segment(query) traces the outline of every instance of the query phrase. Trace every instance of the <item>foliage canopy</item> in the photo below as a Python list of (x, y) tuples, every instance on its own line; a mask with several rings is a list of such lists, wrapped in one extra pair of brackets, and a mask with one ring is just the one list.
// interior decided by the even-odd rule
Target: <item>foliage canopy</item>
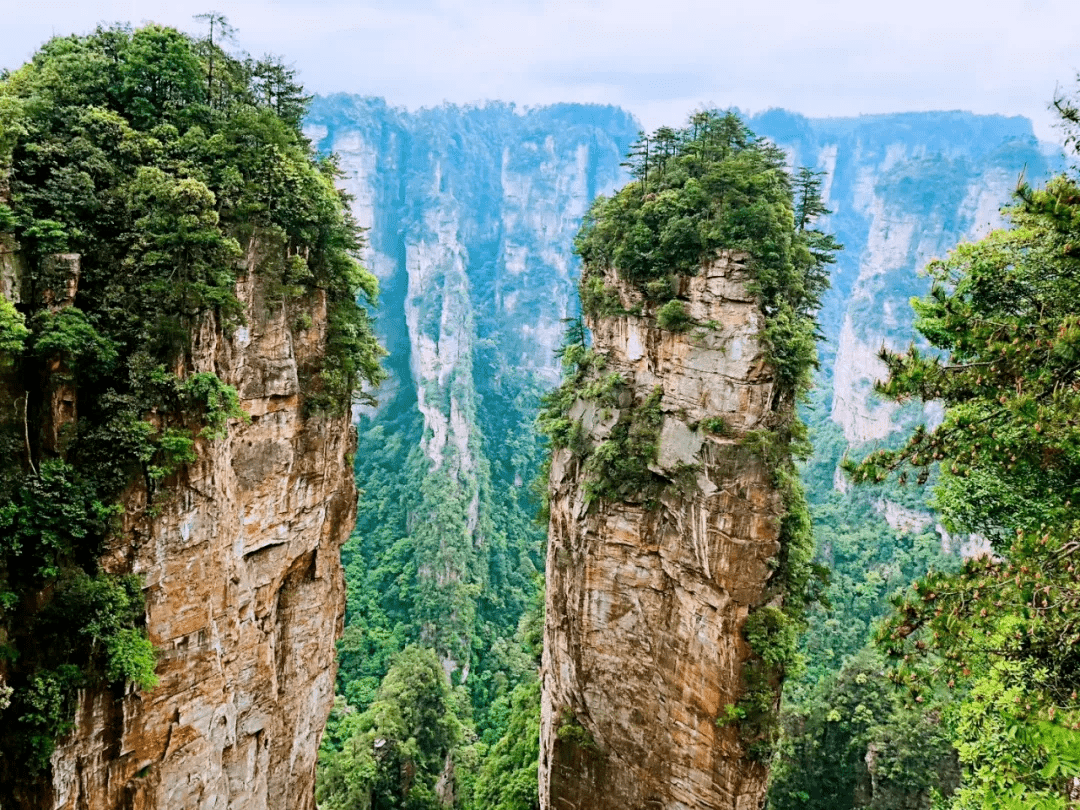
[(826, 210), (820, 199), (821, 178), (813, 170), (801, 169), (793, 179), (787, 170), (784, 153), (769, 142), (757, 138), (733, 112), (702, 111), (694, 114), (685, 129), (661, 128), (649, 137), (642, 134), (627, 163), (636, 179), (611, 197), (598, 199), (588, 213), (574, 245), (583, 262), (582, 301), (586, 314), (590, 314), (589, 280), (605, 270), (616, 269), (620, 277), (639, 286), (649, 299), (672, 299), (670, 278), (676, 274), (693, 275), (721, 249), (748, 252), (753, 284), (767, 322), (765, 334), (782, 387), (793, 394), (805, 390), (816, 361), (816, 312), (828, 283), (828, 268), (841, 246), (831, 236), (812, 227)]

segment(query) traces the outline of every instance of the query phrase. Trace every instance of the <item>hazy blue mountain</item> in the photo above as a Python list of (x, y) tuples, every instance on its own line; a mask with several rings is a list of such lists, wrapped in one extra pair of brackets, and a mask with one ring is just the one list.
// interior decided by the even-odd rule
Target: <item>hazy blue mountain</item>
[(1031, 182), (1040, 182), (1064, 166), (1059, 148), (1037, 142), (1028, 119), (961, 112), (906, 113), (814, 120), (783, 110), (770, 110), (748, 120), (752, 130), (776, 142), (791, 155), (792, 164), (825, 171), (825, 199), (834, 213), (824, 224), (844, 243), (820, 317), (825, 338), (822, 347), (822, 383), (828, 390), (824, 404), (851, 443), (883, 438), (893, 429), (893, 408), (878, 406), (869, 398), (869, 380), (883, 368), (874, 356), (884, 340), (891, 345), (906, 344), (912, 336), (909, 297), (925, 293), (929, 281), (918, 273), (932, 258), (941, 257), (958, 242), (975, 239), (1003, 223), (998, 208), (1007, 203), (1022, 174)]

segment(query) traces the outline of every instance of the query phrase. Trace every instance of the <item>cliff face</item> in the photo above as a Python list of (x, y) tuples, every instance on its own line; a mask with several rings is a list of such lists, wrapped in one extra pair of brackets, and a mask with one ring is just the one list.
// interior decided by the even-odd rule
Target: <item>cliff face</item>
[[(359, 415), (358, 485), (365, 491), (385, 493), (361, 507), (356, 548), (345, 550), (355, 599), (348, 612), (373, 626), (381, 621), (360, 593), (378, 593), (378, 606), (397, 623), (405, 602), (410, 638), (417, 631), (440, 652), (448, 675), (456, 671), (461, 681), (502, 666), (497, 651), (514, 632), (541, 565), (542, 532), (532, 519), (537, 507), (528, 485), (534, 480), (542, 452), (533, 425), (540, 394), (558, 380), (557, 350), (567, 317), (574, 315), (577, 261), (572, 252), (573, 237), (593, 197), (618, 185), (621, 159), (638, 126), (628, 114), (614, 108), (571, 104), (522, 111), (501, 103), (472, 107), (447, 106), (410, 113), (374, 99), (340, 95), (314, 100), (305, 130), (319, 148), (339, 154), (357, 220), (370, 230), (367, 263), (379, 277), (382, 299), (376, 326), (391, 355), (386, 363), (390, 378), (379, 393), (380, 406)], [(384, 675), (367, 661), (346, 662), (345, 678)], [(400, 567), (391, 580), (381, 579), (393, 558)], [(389, 455), (388, 436), (403, 444)]]
[(157, 688), (147, 692), (81, 691), (74, 730), (59, 742), (52, 759), (52, 799), (43, 806), (66, 810), (138, 810), (164, 808), (307, 810), (312, 807), (317, 746), (334, 697), (335, 645), (343, 617), (344, 591), (339, 551), (355, 520), (356, 496), (350, 461), (355, 442), (347, 417), (303, 416), (297, 371), (319, 358), (325, 344), (326, 302), (318, 298), (309, 301), (313, 325), (296, 337), (290, 331), (286, 307), (266, 301), (251, 258), (249, 270), (237, 286), (248, 324), (229, 335), (207, 322), (194, 337), (192, 372), (212, 371), (237, 389), (251, 423), (232, 423), (226, 438), (199, 445), (199, 456), (156, 501), (160, 508), (152, 518), (134, 519), (146, 502), (145, 488), (134, 484), (127, 494), (124, 531), (104, 555), (103, 567), (110, 572), (140, 574), (145, 582), (148, 635), (159, 651)]
[[(781, 500), (763, 463), (739, 445), (746, 432), (766, 426), (774, 385), (759, 339), (763, 324), (740, 255), (724, 253), (697, 276), (680, 280), (680, 297), (698, 327), (679, 333), (661, 329), (647, 306), (642, 316), (618, 315), (590, 320), (596, 354), (608, 356), (602, 374), (619, 373), (626, 384), (614, 409), (580, 398), (569, 414), (580, 421), (587, 445), (596, 446), (622, 417), (662, 390), (656, 460), (649, 468), (670, 483), (652, 503), (587, 503), (584, 466), (568, 447), (554, 452), (549, 482), (550, 505), (540, 773), (541, 808), (556, 810), (625, 808), (757, 808), (765, 793), (766, 768), (748, 759), (735, 728), (718, 726), (717, 718), (742, 695), (742, 668), (751, 653), (740, 632), (750, 609), (762, 605), (778, 546)], [(640, 294), (611, 274), (604, 280), (629, 310), (641, 302)], [(726, 426), (721, 435), (706, 430), (701, 421), (720, 417)]]
[(1028, 119), (957, 112), (906, 113), (831, 119), (810, 119), (782, 110), (771, 110), (747, 121), (752, 130), (775, 141), (789, 155), (792, 166), (806, 165), (824, 173), (824, 199), (833, 213), (821, 223), (846, 246), (837, 261), (820, 316), (824, 338), (818, 384), (825, 393), (824, 409), (846, 444), (856, 446), (884, 438), (911, 421), (936, 417), (882, 401), (872, 390), (873, 381), (884, 376), (886, 370), (876, 354), (883, 344), (898, 350), (907, 346), (913, 336), (910, 297), (926, 294), (930, 282), (919, 273), (934, 257), (942, 257), (961, 241), (977, 239), (1004, 223), (999, 208), (1007, 204), (1020, 176), (1035, 184), (1064, 167), (1059, 149), (1036, 141)]

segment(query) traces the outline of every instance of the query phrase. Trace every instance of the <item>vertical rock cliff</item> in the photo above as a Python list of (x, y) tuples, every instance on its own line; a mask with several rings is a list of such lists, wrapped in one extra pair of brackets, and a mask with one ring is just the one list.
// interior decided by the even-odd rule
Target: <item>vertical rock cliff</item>
[(335, 645), (343, 617), (344, 591), (339, 551), (355, 520), (356, 496), (350, 461), (355, 439), (347, 417), (304, 416), (298, 379), (306, 366), (319, 361), (325, 346), (326, 301), (317, 294), (306, 302), (313, 326), (297, 336), (290, 330), (285, 307), (269, 302), (252, 258), (236, 289), (248, 324), (227, 334), (209, 319), (194, 337), (190, 373), (213, 372), (237, 389), (250, 421), (231, 424), (227, 437), (201, 446), (198, 461), (188, 465), (151, 517), (145, 517), (146, 487), (133, 485), (126, 496), (124, 529), (106, 551), (101, 567), (111, 573), (139, 573), (145, 584), (147, 632), (159, 651), (157, 688), (147, 691), (81, 690), (74, 728), (60, 741), (52, 757), (52, 789), (33, 806), (61, 810), (148, 810), (152, 808), (217, 808), (233, 810), (303, 810), (312, 808), (315, 762), (320, 736), (334, 697)]
[(312, 809), (319, 739), (332, 703), (345, 588), (339, 552), (352, 527), (356, 508), (350, 403), (383, 377), (366, 307), (377, 295), (377, 281), (356, 262), (362, 238), (335, 183), (334, 163), (317, 158), (299, 127), (306, 100), (291, 71), (275, 59), (241, 59), (165, 26), (115, 27), (50, 41), (23, 67), (0, 78), (0, 91), (10, 103), (0, 158), (0, 453), (0, 804), (7, 810)]
[(595, 447), (611, 435), (620, 421), (650, 418), (657, 452), (649, 471), (657, 477), (657, 494), (622, 502), (588, 498), (587, 472), (571, 447), (554, 451), (550, 475), (550, 511), (540, 773), (541, 807), (556, 810), (758, 808), (765, 791), (766, 767), (749, 759), (737, 729), (717, 722), (743, 696), (743, 668), (752, 653), (740, 632), (751, 609), (763, 605), (778, 551), (782, 500), (763, 461), (743, 447), (746, 435), (769, 424), (775, 384), (762, 347), (763, 316), (748, 286), (745, 255), (725, 252), (696, 276), (679, 278), (679, 297), (696, 326), (679, 333), (662, 328), (638, 291), (609, 274), (606, 287), (618, 291), (622, 308), (642, 313), (590, 317), (595, 354), (607, 358), (597, 380), (614, 373), (623, 381), (617, 396), (605, 400), (586, 391), (569, 411), (580, 422), (584, 445)]

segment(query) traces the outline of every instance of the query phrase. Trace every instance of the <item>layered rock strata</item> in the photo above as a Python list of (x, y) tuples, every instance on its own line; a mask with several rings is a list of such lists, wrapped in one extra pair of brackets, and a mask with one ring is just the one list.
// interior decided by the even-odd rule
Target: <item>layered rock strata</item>
[(660, 808), (667, 810), (746, 810), (759, 807), (765, 795), (766, 768), (748, 758), (736, 728), (716, 722), (742, 695), (742, 669), (751, 652), (740, 631), (750, 610), (762, 604), (779, 547), (779, 520), (783, 507), (769, 469), (740, 442), (748, 432), (769, 425), (775, 385), (760, 339), (764, 319), (749, 289), (744, 256), (725, 253), (695, 276), (680, 279), (679, 298), (695, 325), (680, 333), (659, 328), (652, 307), (612, 273), (605, 284), (618, 292), (624, 314), (588, 319), (597, 353), (607, 357), (602, 376), (618, 372), (625, 384), (615, 409), (580, 398), (569, 414), (580, 421), (585, 447), (596, 449), (623, 417), (659, 390), (662, 420), (651, 470), (669, 483), (656, 496), (630, 503), (587, 498), (586, 463), (569, 448), (554, 452), (549, 481), (550, 505), (540, 769), (541, 808), (553, 810)]
[(356, 495), (350, 460), (355, 438), (347, 417), (304, 415), (299, 381), (307, 364), (317, 363), (325, 347), (326, 301), (320, 298), (309, 301), (313, 327), (295, 335), (290, 331), (291, 316), (282, 304), (266, 301), (251, 258), (237, 291), (246, 309), (246, 325), (229, 335), (209, 321), (193, 338), (191, 372), (214, 372), (237, 389), (250, 422), (231, 424), (226, 438), (199, 443), (197, 460), (166, 486), (170, 494), (155, 496), (154, 517), (144, 518), (146, 487), (134, 484), (127, 493), (125, 529), (105, 554), (102, 567), (114, 573), (134, 572), (144, 577), (149, 637), (159, 651), (157, 688), (147, 692), (86, 691), (80, 694), (75, 725), (53, 754), (50, 806), (56, 810), (134, 810), (196, 808), (203, 810), (311, 810), (314, 806), (315, 763), (321, 733), (334, 698), (335, 640), (340, 633), (344, 607), (344, 587), (339, 552), (355, 521)]

